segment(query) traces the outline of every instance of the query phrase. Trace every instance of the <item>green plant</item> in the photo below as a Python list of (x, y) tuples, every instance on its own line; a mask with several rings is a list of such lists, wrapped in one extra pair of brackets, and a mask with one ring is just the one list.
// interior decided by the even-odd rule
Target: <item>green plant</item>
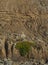
[(18, 42), (16, 46), (16, 47), (19, 51), (21, 56), (25, 56), (31, 49), (31, 46), (35, 46), (36, 45), (32, 42), (25, 41), (23, 42)]
[(16, 48), (19, 49), (20, 55), (23, 56), (24, 56), (30, 51), (31, 47), (30, 42), (19, 42), (18, 44), (17, 42)]

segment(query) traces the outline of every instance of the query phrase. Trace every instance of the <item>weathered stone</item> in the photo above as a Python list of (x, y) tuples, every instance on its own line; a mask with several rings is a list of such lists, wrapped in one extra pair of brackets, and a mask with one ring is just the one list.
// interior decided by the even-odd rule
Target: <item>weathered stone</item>
[(1, 59), (0, 61), (0, 65), (4, 65), (4, 63)]
[[(22, 40), (26, 41), (27, 38), (28, 41), (32, 41), (32, 40), (36, 42), (37, 43), (38, 43), (42, 46), (41, 53), (39, 50), (39, 54), (37, 49), (36, 51), (33, 47), (32, 51), (34, 58), (38, 59), (36, 58), (40, 59), (38, 58), (43, 59), (41, 58), (45, 59), (48, 58), (48, 0), (3, 0), (5, 1), (1, 0), (0, 3), (0, 37), (2, 33), (2, 35), (3, 35), (0, 41), (1, 43), (2, 49), (0, 55), (0, 57), (3, 57), (3, 59), (6, 55), (4, 46), (5, 38), (9, 38), (7, 39), (11, 38), (10, 39), (9, 41), (11, 40), (16, 42), (15, 43), (17, 42), (15, 41), (24, 41)], [(9, 43), (9, 57), (13, 56), (11, 54), (11, 50), (12, 42), (10, 45), (10, 42), (7, 43)], [(13, 34), (16, 33), (17, 35), (17, 36)], [(24, 32), (23, 36), (22, 33), (22, 32)], [(16, 53), (15, 51), (14, 54)], [(25, 39), (23, 39), (24, 37)]]
[(13, 63), (10, 59), (6, 59), (5, 57), (4, 61), (4, 65), (13, 65)]

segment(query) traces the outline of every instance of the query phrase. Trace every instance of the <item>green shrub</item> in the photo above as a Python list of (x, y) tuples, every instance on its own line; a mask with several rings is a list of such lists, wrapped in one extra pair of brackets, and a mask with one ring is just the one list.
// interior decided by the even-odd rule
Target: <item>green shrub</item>
[(35, 43), (26, 41), (22, 42), (18, 42), (16, 46), (16, 47), (19, 51), (21, 56), (25, 56), (31, 49), (31, 46), (35, 46)]

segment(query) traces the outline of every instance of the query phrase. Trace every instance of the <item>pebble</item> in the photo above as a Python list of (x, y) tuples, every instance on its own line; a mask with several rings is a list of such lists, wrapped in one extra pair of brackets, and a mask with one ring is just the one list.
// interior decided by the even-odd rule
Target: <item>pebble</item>
[(4, 65), (4, 63), (1, 59), (0, 61), (0, 65)]
[(6, 59), (5, 57), (4, 61), (0, 60), (0, 65), (48, 65), (48, 64), (39, 64), (36, 62), (29, 61), (23, 62), (14, 62), (10, 60), (12, 59)]

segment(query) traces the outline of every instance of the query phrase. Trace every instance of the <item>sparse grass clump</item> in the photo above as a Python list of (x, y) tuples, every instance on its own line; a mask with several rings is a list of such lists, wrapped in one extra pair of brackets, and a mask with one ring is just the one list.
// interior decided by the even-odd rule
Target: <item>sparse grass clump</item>
[(31, 46), (35, 46), (35, 43), (26, 41), (22, 41), (24, 42), (18, 42), (16, 46), (16, 47), (19, 51), (21, 56), (25, 56), (31, 49)]

